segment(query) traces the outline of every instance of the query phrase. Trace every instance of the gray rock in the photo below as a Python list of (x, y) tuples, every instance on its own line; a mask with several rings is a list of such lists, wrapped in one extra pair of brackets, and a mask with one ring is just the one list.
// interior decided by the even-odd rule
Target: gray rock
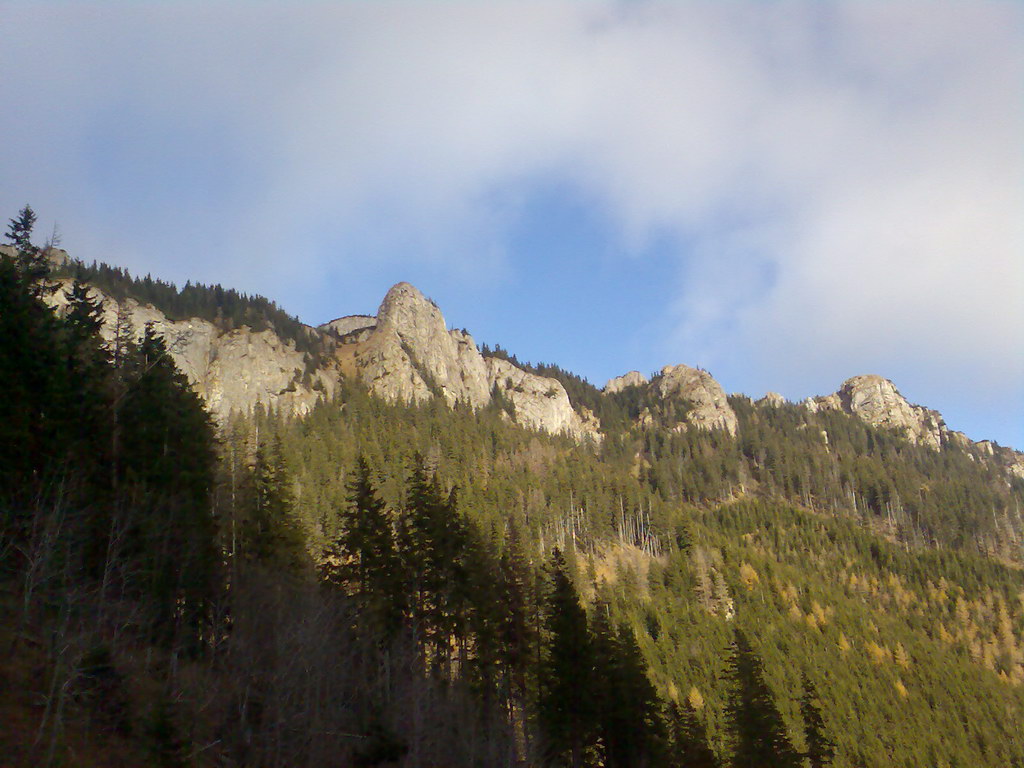
[(450, 404), (465, 402), (475, 409), (487, 404), (490, 398), (486, 366), (471, 336), (461, 331), (448, 331), (443, 317), (436, 305), (409, 283), (399, 283), (389, 290), (378, 311), (375, 327), (366, 342), (366, 352), (356, 356), (363, 379), (375, 393), (387, 399), (409, 402), (420, 402), (438, 394)]
[(907, 436), (909, 440), (936, 449), (940, 448), (948, 431), (940, 414), (936, 411), (910, 404), (898, 391), (891, 381), (876, 375), (864, 375), (849, 378), (836, 393), (844, 411), (855, 415), (873, 426), (894, 428)]
[(515, 420), (525, 426), (555, 434), (566, 434), (578, 440), (589, 438), (599, 441), (601, 437), (598, 420), (587, 410), (582, 416), (574, 411), (564, 387), (555, 379), (526, 372), (502, 358), (485, 358), (489, 383), (512, 403)]
[(471, 335), (463, 330), (448, 330), (442, 314), (436, 305), (409, 283), (399, 283), (388, 291), (373, 323), (362, 326), (366, 330), (350, 331), (341, 341), (352, 342), (351, 354), (357, 374), (375, 394), (394, 402), (422, 402), (440, 395), (450, 406), (463, 401), (475, 409), (489, 404), (493, 387), (506, 396), (513, 407), (515, 421), (525, 426), (555, 434), (567, 434), (578, 440), (600, 438), (599, 423), (592, 413), (574, 411), (563, 387), (557, 380), (528, 373), (505, 360), (482, 357)]
[(327, 333), (331, 333), (340, 338), (359, 330), (372, 329), (376, 324), (376, 317), (365, 315), (348, 315), (318, 326), (317, 330)]
[[(304, 355), (290, 342), (284, 342), (271, 330), (255, 332), (246, 326), (229, 331), (223, 331), (210, 322), (196, 318), (179, 321), (170, 320), (152, 305), (142, 304), (130, 298), (121, 303), (92, 287), (92, 295), (105, 303), (101, 336), (110, 344), (115, 337), (118, 314), (122, 313), (135, 336), (139, 338), (148, 322), (164, 338), (172, 357), (217, 420), (223, 420), (233, 411), (248, 412), (258, 403), (299, 415), (307, 413), (322, 395), (333, 393), (337, 380), (337, 370), (331, 367), (310, 372), (310, 386), (303, 385)], [(49, 299), (60, 312), (66, 305), (65, 290), (71, 286), (71, 280), (62, 280), (58, 291)]]
[(706, 371), (683, 365), (672, 365), (664, 367), (653, 385), (657, 393), (663, 398), (680, 397), (690, 402), (693, 406), (686, 417), (689, 424), (702, 429), (723, 429), (735, 436), (738, 425), (738, 420), (727, 399), (725, 392), (716, 380)]
[(785, 404), (787, 401), (781, 394), (774, 392), (769, 392), (763, 397), (755, 402), (757, 406), (778, 407)]
[(607, 394), (611, 394), (619, 392), (629, 387), (645, 385), (649, 383), (647, 378), (638, 371), (631, 371), (623, 375), (613, 378), (608, 381), (603, 390)]

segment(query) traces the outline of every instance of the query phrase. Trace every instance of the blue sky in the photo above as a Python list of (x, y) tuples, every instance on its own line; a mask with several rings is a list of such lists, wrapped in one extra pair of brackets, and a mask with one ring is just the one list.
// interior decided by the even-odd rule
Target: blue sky
[(587, 3), (0, 3), (0, 94), (5, 116), (0, 125), (0, 212), (9, 219), (27, 201), (39, 212), (42, 231), (57, 223), (69, 252), (171, 279), (216, 282), (269, 296), (312, 325), (349, 313), (373, 312), (390, 284), (407, 279), (439, 302), (449, 323), (532, 361), (555, 362), (600, 384), (613, 375), (680, 362), (706, 367), (730, 390), (756, 396), (773, 389), (792, 399), (831, 392), (852, 375), (875, 372), (892, 379), (908, 399), (941, 410), (950, 427), (1024, 449), (1024, 7), (1015, 2)]

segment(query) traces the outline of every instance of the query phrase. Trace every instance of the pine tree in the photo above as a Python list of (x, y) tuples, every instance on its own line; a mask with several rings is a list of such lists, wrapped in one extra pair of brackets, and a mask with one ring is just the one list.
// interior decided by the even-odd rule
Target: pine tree
[(49, 284), (50, 267), (44, 250), (32, 244), (31, 238), (36, 220), (36, 215), (29, 205), (25, 205), (16, 218), (11, 218), (6, 238), (16, 250), (15, 262), (21, 282), (35, 298), (52, 293), (55, 287)]
[(668, 708), (668, 717), (671, 735), (671, 764), (691, 768), (720, 768), (720, 763), (709, 744), (706, 732), (696, 712), (688, 700), (682, 704), (671, 703)]
[(730, 663), (734, 686), (733, 695), (728, 705), (727, 714), (734, 736), (733, 764), (738, 768), (798, 768), (800, 760), (787, 735), (783, 721), (766, 680), (762, 663), (751, 647), (744, 633), (737, 628), (732, 645)]
[(468, 532), (465, 521), (457, 512), (455, 493), (443, 493), (435, 475), (426, 471), (421, 457), (417, 454), (408, 485), (405, 514), (400, 538), (403, 568), (409, 582), (407, 593), (411, 596), (414, 631), (422, 647), (430, 650), (436, 669), (448, 670), (451, 644), (464, 629), (467, 605), (462, 600), (467, 590), (466, 555)]
[(338, 565), (329, 567), (329, 577), (332, 581), (345, 583), (358, 597), (362, 608), (370, 614), (369, 619), (388, 635), (393, 635), (400, 627), (404, 611), (405, 597), (402, 581), (401, 563), (387, 509), (374, 487), (369, 466), (364, 456), (360, 455), (347, 487), (349, 493), (348, 504), (341, 516), (341, 531), (332, 555), (339, 560)]
[(261, 443), (257, 446), (252, 470), (253, 480), (253, 508), (244, 528), (243, 541), (248, 557), (272, 569), (295, 576), (305, 573), (309, 564), (303, 532), (295, 514), (290, 477), (284, 457), (280, 436), (275, 434), (269, 444)]
[(597, 721), (607, 766), (622, 768), (657, 764), (662, 754), (665, 737), (658, 697), (646, 674), (646, 664), (631, 628), (622, 623), (615, 630), (611, 623), (607, 601), (598, 599), (591, 625), (591, 634), (595, 668), (594, 689)]
[(816, 689), (806, 672), (803, 676), (803, 694), (800, 702), (807, 748), (805, 756), (809, 761), (812, 768), (821, 768), (830, 765), (835, 754), (835, 744), (827, 732), (821, 710), (821, 703)]
[(535, 645), (536, 629), (530, 619), (530, 603), (534, 578), (524, 553), (521, 532), (517, 523), (513, 517), (510, 522), (506, 544), (501, 554), (499, 565), (499, 590), (498, 597), (501, 621), (498, 637), (501, 651), (501, 660), (508, 673), (510, 681), (510, 693), (521, 701), (525, 700), (527, 693), (527, 672), (531, 664), (532, 652)]
[(587, 616), (581, 605), (561, 551), (557, 548), (553, 551), (549, 568), (551, 583), (546, 615), (547, 652), (543, 663), (540, 708), (541, 719), (553, 759), (559, 763), (579, 768), (583, 765), (585, 751), (595, 742), (594, 652), (588, 628)]
[(184, 375), (177, 369), (162, 337), (148, 324), (140, 342), (126, 350), (121, 371), (126, 386), (119, 414), (121, 432), (117, 458), (123, 494), (130, 492), (149, 501), (150, 509), (137, 509), (131, 534), (142, 588), (156, 602), (157, 618), (154, 627), (156, 638), (167, 640), (173, 636), (198, 638), (208, 617), (209, 603), (216, 591), (216, 577), (219, 561), (211, 502), (214, 473), (214, 433), (210, 417)]

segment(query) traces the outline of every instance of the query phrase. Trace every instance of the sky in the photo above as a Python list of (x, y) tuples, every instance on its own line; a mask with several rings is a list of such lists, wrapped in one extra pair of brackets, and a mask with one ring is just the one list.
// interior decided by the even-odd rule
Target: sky
[(793, 400), (834, 391), (850, 376), (874, 372), (892, 380), (908, 400), (940, 410), (950, 428), (1024, 450), (1024, 5), (1009, 0), (800, 2), (188, 3), (0, 2), (0, 217), (10, 218), (30, 202), (43, 240), (56, 225), (70, 255), (172, 280), (217, 283), (270, 297), (311, 325), (354, 313), (374, 313), (390, 284), (409, 280), (440, 305), (449, 324), (531, 362), (554, 362), (598, 384), (632, 369), (649, 374), (672, 362), (705, 367), (729, 390), (757, 397), (774, 390)]

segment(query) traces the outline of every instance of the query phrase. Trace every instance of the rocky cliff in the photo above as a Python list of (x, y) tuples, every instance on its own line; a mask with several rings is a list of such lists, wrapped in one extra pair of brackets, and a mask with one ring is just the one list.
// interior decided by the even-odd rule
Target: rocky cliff
[(911, 441), (937, 450), (947, 441), (953, 439), (953, 432), (947, 428), (941, 415), (936, 411), (909, 403), (889, 380), (877, 375), (862, 375), (849, 378), (835, 394), (807, 399), (804, 405), (813, 411), (828, 409), (840, 410), (855, 416), (876, 427), (895, 429)]
[(701, 429), (722, 429), (733, 435), (737, 433), (738, 423), (736, 415), (729, 403), (725, 392), (716, 380), (706, 371), (679, 364), (667, 366), (662, 369), (661, 374), (652, 384), (653, 389), (661, 398), (678, 397), (687, 400), (692, 406), (686, 417), (688, 423)]
[(409, 402), (419, 402), (440, 395), (451, 405), (461, 401), (476, 409), (490, 402), (490, 389), (486, 366), (471, 336), (464, 332), (448, 330), (439, 308), (409, 283), (398, 283), (389, 290), (379, 308), (374, 326), (357, 358), (360, 376), (375, 393), (387, 399)]
[(464, 331), (448, 329), (440, 309), (412, 285), (400, 282), (388, 291), (375, 317), (351, 316), (326, 324), (339, 340), (338, 357), (346, 373), (358, 377), (377, 395), (392, 401), (417, 403), (441, 396), (450, 406), (462, 402), (475, 409), (489, 404), (496, 390), (511, 404), (513, 418), (522, 425), (555, 434), (567, 434), (579, 440), (586, 438), (600, 439), (599, 424), (590, 412), (574, 410), (562, 384), (555, 379), (529, 373), (502, 359), (482, 357), (472, 337)]
[[(103, 335), (110, 340), (120, 314), (139, 335), (148, 323), (166, 338), (172, 356), (219, 420), (236, 410), (249, 411), (258, 403), (298, 414), (307, 413), (321, 396), (332, 394), (340, 375), (357, 377), (374, 393), (391, 401), (417, 403), (439, 397), (452, 407), (460, 402), (476, 410), (489, 404), (496, 393), (504, 399), (513, 420), (527, 427), (582, 440), (601, 440), (600, 422), (587, 408), (575, 408), (560, 381), (523, 370), (504, 358), (484, 358), (468, 332), (448, 329), (440, 308), (409, 283), (398, 283), (389, 290), (375, 315), (357, 314), (340, 317), (316, 328), (304, 328), (321, 351), (316, 362), (271, 330), (256, 331), (248, 327), (227, 328), (202, 319), (171, 320), (156, 307), (129, 298), (118, 301), (93, 287), (94, 294), (105, 302)], [(979, 460), (991, 461), (1015, 476), (1024, 477), (1024, 454), (986, 441), (975, 443), (948, 428), (939, 412), (908, 402), (890, 381), (875, 374), (849, 378), (834, 394), (805, 399), (803, 406), (814, 412), (829, 408), (855, 416), (876, 427), (895, 429), (911, 441), (938, 450), (950, 442), (970, 448)], [(645, 397), (684, 400), (690, 407), (677, 428), (693, 427), (737, 434), (738, 420), (722, 388), (709, 372), (684, 365), (668, 365), (651, 381), (636, 370), (612, 379), (604, 386), (604, 394), (614, 394), (632, 387), (643, 388)], [(777, 393), (769, 393), (756, 404), (761, 407), (781, 407), (786, 401)], [(66, 252), (54, 248), (47, 254), (55, 266), (62, 267), (70, 260)], [(50, 299), (60, 308), (67, 302), (61, 289)], [(640, 417), (641, 424), (653, 424), (649, 408)]]
[[(305, 357), (292, 343), (284, 342), (272, 330), (254, 331), (247, 327), (225, 330), (197, 317), (175, 322), (153, 306), (128, 298), (120, 302), (92, 287), (91, 296), (102, 300), (104, 307), (102, 336), (109, 341), (113, 339), (119, 313), (128, 322), (135, 336), (140, 336), (148, 323), (164, 337), (171, 355), (216, 419), (223, 420), (233, 411), (249, 411), (258, 403), (301, 415), (307, 413), (321, 395), (333, 391), (338, 372), (328, 367), (307, 372)], [(60, 280), (60, 289), (50, 298), (60, 312), (66, 304), (65, 291), (72, 281)]]
[(606, 384), (603, 390), (606, 394), (612, 394), (623, 391), (625, 389), (631, 387), (643, 386), (649, 383), (648, 379), (644, 375), (637, 371), (631, 371), (623, 375), (610, 379)]
[(583, 409), (578, 414), (572, 407), (565, 389), (557, 380), (523, 371), (506, 360), (497, 358), (486, 358), (488, 379), (493, 387), (512, 404), (516, 421), (530, 427), (550, 432), (567, 434), (579, 440), (586, 438), (601, 440), (600, 424), (590, 411)]

